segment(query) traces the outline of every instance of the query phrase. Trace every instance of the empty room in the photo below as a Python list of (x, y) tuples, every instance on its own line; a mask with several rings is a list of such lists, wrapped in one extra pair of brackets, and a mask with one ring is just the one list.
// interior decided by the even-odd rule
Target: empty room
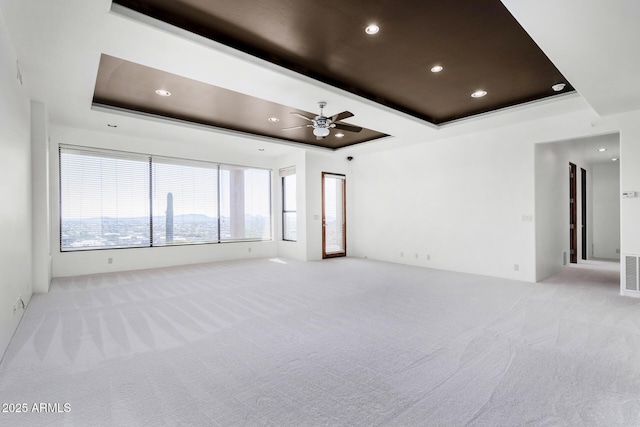
[(20, 426), (577, 426), (640, 426), (640, 112), (639, 4), (631, 0), (535, 2), (516, 0), (408, 1), (0, 0), (0, 220), (7, 226), (0, 243), (0, 424)]

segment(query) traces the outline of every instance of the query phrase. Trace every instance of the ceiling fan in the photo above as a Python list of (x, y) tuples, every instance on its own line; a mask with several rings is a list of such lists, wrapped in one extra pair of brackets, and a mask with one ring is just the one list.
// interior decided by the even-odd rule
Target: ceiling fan
[(360, 132), (363, 128), (356, 126), (343, 123), (336, 123), (339, 121), (354, 116), (351, 112), (345, 111), (329, 117), (323, 115), (323, 109), (326, 105), (326, 102), (319, 102), (320, 115), (316, 116), (309, 116), (294, 112), (290, 113), (313, 123), (309, 124), (281, 129), (284, 130), (290, 130), (304, 128), (313, 128), (313, 133), (319, 141), (330, 134), (330, 129), (333, 128), (340, 130), (351, 132)]

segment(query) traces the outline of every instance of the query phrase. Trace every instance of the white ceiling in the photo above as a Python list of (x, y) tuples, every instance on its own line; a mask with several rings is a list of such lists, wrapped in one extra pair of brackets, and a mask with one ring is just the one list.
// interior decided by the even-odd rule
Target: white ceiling
[(640, 85), (638, 81), (640, 70), (640, 0), (501, 0), (533, 39), (562, 73), (599, 114), (603, 116), (631, 111), (640, 109)]
[[(618, 133), (615, 133), (582, 138), (556, 142), (550, 144), (561, 144), (575, 154), (577, 159), (583, 161), (585, 165), (591, 166), (596, 165), (604, 165), (609, 164), (620, 159), (620, 137)], [(605, 151), (598, 151), (604, 147)]]
[[(0, 7), (17, 53), (25, 84), (32, 98), (47, 103), (51, 123), (101, 131), (107, 131), (148, 138), (214, 140), (216, 145), (255, 154), (257, 148), (267, 148), (264, 155), (277, 156), (292, 150), (292, 146), (260, 138), (240, 138), (229, 132), (216, 132), (196, 126), (178, 126), (166, 121), (151, 120), (90, 109), (100, 55), (104, 53), (165, 71), (307, 111), (315, 111), (317, 101), (326, 100), (333, 111), (351, 110), (356, 116), (345, 121), (389, 134), (393, 137), (348, 150), (374, 150), (418, 140), (423, 141), (534, 118), (538, 115), (548, 115), (560, 108), (585, 108), (585, 101), (577, 96), (566, 95), (525, 106), (485, 115), (438, 128), (427, 123), (215, 43), (145, 18), (127, 16), (111, 11), (111, 0), (0, 0)], [(636, 0), (586, 0), (540, 1), (502, 0), (587, 102), (602, 115), (640, 109), (640, 85), (632, 85), (632, 78), (640, 69), (640, 59), (635, 42), (640, 39), (639, 17), (640, 3)], [(118, 124), (118, 129), (107, 128), (107, 123)]]

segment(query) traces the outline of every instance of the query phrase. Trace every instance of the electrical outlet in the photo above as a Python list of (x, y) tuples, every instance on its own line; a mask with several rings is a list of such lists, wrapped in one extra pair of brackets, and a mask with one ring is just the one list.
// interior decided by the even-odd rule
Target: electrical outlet
[(430, 254), (427, 254), (427, 257), (426, 257), (429, 262), (431, 259), (431, 258)]
[(618, 249), (620, 248), (616, 249), (616, 254), (620, 254), (620, 249)]
[(415, 256), (416, 259), (420, 258), (419, 257), (418, 253), (416, 253)]
[(404, 257), (404, 252), (400, 252), (400, 257)]
[(113, 264), (113, 258), (108, 258), (107, 263), (109, 264)]
[(250, 253), (252, 252), (252, 248), (250, 246), (248, 249), (249, 254)]
[(514, 271), (519, 271), (519, 264), (514, 264)]

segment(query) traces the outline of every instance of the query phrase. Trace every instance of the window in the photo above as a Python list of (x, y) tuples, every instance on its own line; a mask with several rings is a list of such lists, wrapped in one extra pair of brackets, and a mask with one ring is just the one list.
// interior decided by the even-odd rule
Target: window
[(60, 147), (60, 251), (161, 246), (247, 240), (271, 240), (271, 172), (268, 170), (195, 161), (72, 147)]
[(114, 153), (94, 151), (66, 149), (60, 151), (60, 234), (62, 250), (76, 250), (106, 248), (144, 247), (150, 245), (149, 210), (149, 158), (144, 156), (125, 156)]
[(189, 162), (184, 160), (158, 159), (154, 158), (152, 171), (153, 181), (153, 245), (157, 246), (194, 243), (213, 243), (218, 242), (218, 165), (204, 162)]
[(221, 241), (254, 240), (270, 239), (271, 233), (270, 208), (271, 204), (270, 189), (271, 176), (270, 171), (236, 166), (230, 166), (222, 165), (220, 169), (220, 223)]
[(296, 179), (295, 168), (288, 168), (280, 171), (282, 183), (282, 218), (283, 240), (292, 241), (297, 241), (297, 213), (296, 202), (297, 198), (296, 193)]

